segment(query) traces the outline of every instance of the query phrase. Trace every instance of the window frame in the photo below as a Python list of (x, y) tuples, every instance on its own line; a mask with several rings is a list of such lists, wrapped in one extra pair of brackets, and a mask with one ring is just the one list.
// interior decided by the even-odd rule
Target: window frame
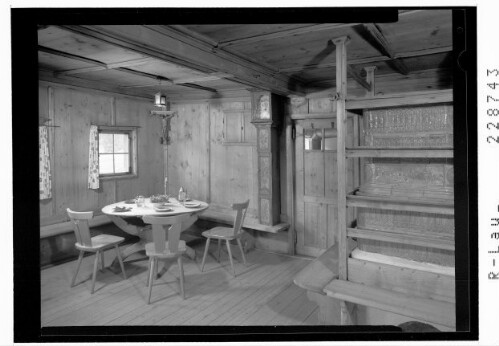
[[(335, 153), (336, 152), (336, 148), (332, 149), (326, 149), (325, 146), (325, 140), (328, 138), (335, 138), (337, 137), (337, 133), (336, 128), (332, 127), (328, 127), (323, 126), (319, 127), (309, 127), (303, 128), (303, 150), (307, 152), (331, 152)], [(311, 131), (309, 130), (316, 131), (320, 131), (321, 137), (321, 148), (319, 149), (306, 149), (307, 139), (306, 134), (305, 136), (306, 131)], [(327, 137), (326, 134), (326, 130), (332, 130), (333, 134), (332, 136)]]
[[(133, 178), (138, 176), (137, 167), (137, 128), (114, 126), (99, 126), (98, 131), (98, 135), (103, 134), (127, 134), (129, 138), (129, 146), (128, 150), (129, 160), (129, 168), (128, 172), (120, 173), (104, 173), (104, 174), (100, 172), (100, 165), (99, 168), (99, 179), (105, 180), (114, 179)], [(99, 148), (99, 161), (101, 153)], [(113, 152), (112, 154), (114, 158), (115, 153)]]

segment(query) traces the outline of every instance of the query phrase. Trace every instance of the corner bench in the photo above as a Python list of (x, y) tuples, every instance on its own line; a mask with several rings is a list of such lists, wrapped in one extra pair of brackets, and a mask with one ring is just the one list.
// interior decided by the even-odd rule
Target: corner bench
[[(248, 214), (245, 218), (242, 228), (244, 228), (272, 233), (277, 233), (288, 229), (290, 225), (287, 223), (280, 223), (276, 225), (272, 226), (263, 225), (258, 222), (258, 219), (251, 217)], [(233, 213), (217, 211), (212, 210), (208, 209), (198, 216), (199, 219), (214, 222), (225, 224), (232, 225), (234, 221), (234, 217)]]

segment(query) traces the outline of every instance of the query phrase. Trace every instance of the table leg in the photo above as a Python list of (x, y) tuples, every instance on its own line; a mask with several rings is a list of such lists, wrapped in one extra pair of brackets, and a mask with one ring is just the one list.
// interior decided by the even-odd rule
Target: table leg
[[(151, 225), (144, 227), (131, 224), (121, 217), (113, 215), (108, 215), (112, 222), (125, 232), (132, 235), (138, 236), (140, 239), (138, 242), (127, 247), (122, 250), (122, 256), (123, 262), (132, 255), (145, 250), (145, 244), (153, 241)], [(186, 230), (194, 224), (198, 218), (195, 214), (182, 223), (182, 231)], [(191, 260), (195, 260), (196, 256), (195, 250), (188, 246), (187, 247), (185, 255)], [(112, 263), (111, 270), (116, 273), (120, 271), (120, 268), (118, 258), (115, 258)], [(148, 257), (144, 257), (145, 260)]]
[[(140, 241), (122, 249), (122, 258), (123, 262), (125, 262), (127, 258), (137, 253), (142, 252), (145, 250), (145, 245), (147, 241), (141, 239)], [(115, 257), (115, 258), (112, 263), (110, 268), (113, 272), (118, 273), (121, 269), (120, 270), (120, 265), (118, 257)], [(144, 255), (144, 259), (147, 259), (147, 256)]]

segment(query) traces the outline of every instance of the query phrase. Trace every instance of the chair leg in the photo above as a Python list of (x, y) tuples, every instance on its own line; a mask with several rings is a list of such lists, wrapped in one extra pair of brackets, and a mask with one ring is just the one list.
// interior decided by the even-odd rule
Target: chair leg
[(152, 257), (149, 257), (148, 269), (147, 278), (146, 287), (149, 287), (150, 277), (150, 270), (152, 261)]
[(124, 266), (123, 259), (122, 259), (120, 251), (118, 246), (116, 243), (115, 248), (115, 250), (117, 255), (123, 275), (124, 279), (126, 280), (127, 278)]
[(97, 251), (95, 256), (93, 272), (92, 277), (92, 284), (91, 293), (93, 294), (94, 292), (96, 277), (97, 270), (98, 266), (100, 251)]
[(181, 254), (178, 258), (178, 263), (180, 274), (180, 287), (182, 298), (183, 299), (185, 299), (184, 282), (184, 276), (183, 265), (182, 256)]
[(148, 304), (150, 304), (152, 290), (153, 282), (154, 279), (153, 276), (155, 265), (156, 260), (157, 259), (153, 258), (152, 259), (150, 262), (149, 274), (148, 289)]
[(154, 260), (155, 263), (154, 268), (154, 280), (157, 280), (158, 278), (158, 272), (159, 260), (160, 259), (156, 258)]
[(104, 251), (102, 251), (100, 252), (101, 266), (101, 271), (104, 271), (105, 266)]
[(246, 260), (243, 247), (240, 239), (239, 238), (235, 239), (237, 240), (238, 245), (240, 249), (243, 260), (243, 262), (246, 266)]
[(221, 247), (221, 243), (222, 239), (218, 239), (218, 244), (217, 248), (218, 256), (218, 262), (220, 262), (220, 257)]
[(210, 240), (210, 238), (207, 238), (205, 248), (203, 257), (201, 267), (201, 271), (203, 271), (205, 263), (206, 258), (208, 251)]
[(85, 252), (80, 250), (79, 256), (78, 258), (77, 267), (75, 272), (71, 283), (71, 287), (73, 287), (75, 284), (76, 279), (79, 269), (81, 265), (84, 253)]
[(232, 255), (231, 250), (230, 243), (228, 239), (227, 238), (226, 243), (228, 251), (229, 258), (230, 262), (234, 277), (236, 276), (235, 269), (233, 263)]

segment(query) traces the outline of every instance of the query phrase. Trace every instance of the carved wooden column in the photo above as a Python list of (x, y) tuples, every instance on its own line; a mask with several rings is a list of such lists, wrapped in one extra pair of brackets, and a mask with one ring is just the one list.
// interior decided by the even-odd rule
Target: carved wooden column
[(276, 95), (266, 91), (252, 91), (252, 122), (257, 130), (258, 179), (258, 185), (259, 197), (258, 195), (259, 220), (261, 224), (272, 225), (279, 223), (280, 219), (280, 195), (279, 172), (279, 147), (278, 132), (283, 114), (282, 109), (283, 108), (281, 99)]

